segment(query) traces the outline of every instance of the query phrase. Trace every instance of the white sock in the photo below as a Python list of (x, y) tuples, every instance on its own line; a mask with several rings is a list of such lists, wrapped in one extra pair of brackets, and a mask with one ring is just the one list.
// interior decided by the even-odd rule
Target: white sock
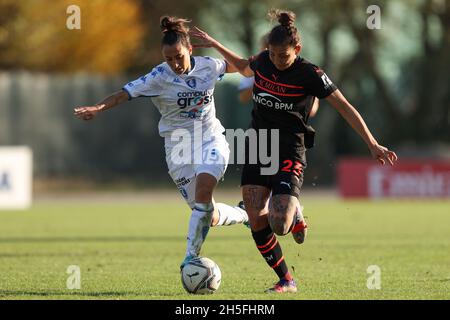
[(202, 245), (208, 233), (210, 226), (213, 212), (214, 208), (212, 204), (208, 205), (202, 204), (199, 205), (197, 203), (193, 210), (190, 218), (189, 225), (187, 240), (187, 245), (186, 256), (199, 256)]
[(246, 212), (239, 207), (233, 207), (223, 203), (216, 203), (216, 205), (215, 205), (218, 210), (219, 216), (219, 220), (216, 226), (227, 226), (235, 224), (240, 224), (246, 222), (248, 222), (248, 216)]

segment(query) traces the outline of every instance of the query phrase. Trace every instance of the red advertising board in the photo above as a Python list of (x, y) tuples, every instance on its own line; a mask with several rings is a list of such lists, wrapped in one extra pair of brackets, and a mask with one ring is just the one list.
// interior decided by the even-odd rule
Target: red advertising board
[(450, 198), (450, 161), (420, 160), (399, 160), (394, 166), (386, 165), (382, 166), (372, 159), (346, 158), (340, 160), (338, 166), (338, 185), (341, 196), (347, 198), (356, 198), (360, 197), (369, 198), (417, 198), (421, 197), (440, 198)]

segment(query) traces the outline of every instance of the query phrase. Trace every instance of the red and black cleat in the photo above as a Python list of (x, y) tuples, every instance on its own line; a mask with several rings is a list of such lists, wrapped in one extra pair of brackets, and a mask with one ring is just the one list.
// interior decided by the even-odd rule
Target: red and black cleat
[(307, 233), (307, 229), (308, 227), (302, 214), (301, 209), (297, 209), (296, 214), (294, 219), (295, 222), (291, 232), (294, 239), (297, 243), (302, 244), (305, 240)]
[(297, 286), (295, 280), (290, 280), (282, 279), (272, 287), (264, 291), (267, 293), (296, 293), (297, 291)]

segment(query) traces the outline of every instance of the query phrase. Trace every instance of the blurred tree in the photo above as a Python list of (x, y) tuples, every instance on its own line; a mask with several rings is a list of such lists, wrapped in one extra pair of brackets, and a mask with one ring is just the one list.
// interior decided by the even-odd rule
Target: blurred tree
[(145, 32), (145, 36), (141, 45), (136, 52), (136, 58), (132, 65), (126, 70), (131, 73), (140, 74), (144, 71), (162, 62), (161, 45), (160, 39), (162, 35), (159, 25), (160, 17), (166, 15), (176, 16), (182, 18), (190, 19), (192, 22), (190, 26), (197, 24), (200, 13), (208, 8), (207, 0), (186, 1), (166, 0), (139, 0), (141, 14), (144, 18), (143, 25)]
[(203, 10), (201, 18), (202, 27), (222, 41), (227, 45), (235, 49), (241, 56), (248, 56), (257, 53), (260, 49), (260, 37), (264, 34), (269, 31), (270, 24), (265, 18), (268, 10), (275, 1), (264, 0), (260, 1), (244, 0), (231, 0), (227, 1), (213, 0), (207, 0), (208, 7)]
[[(360, 71), (360, 76), (369, 80), (374, 84), (375, 89), (371, 94), (365, 90), (360, 91), (368, 94), (364, 102), (375, 107), (381, 115), (383, 131), (381, 137), (393, 144), (397, 144), (407, 141), (413, 141), (418, 145), (434, 143), (439, 141), (446, 142), (450, 141), (450, 94), (447, 86), (450, 81), (450, 0), (424, 0), (411, 3), (405, 3), (401, 1), (379, 2), (382, 8), (384, 22), (391, 23), (386, 32), (378, 32), (368, 29), (358, 18), (358, 7), (355, 0), (342, 0), (342, 6), (347, 15), (347, 22), (353, 36), (359, 44), (359, 49), (342, 70), (344, 79), (353, 79)], [(387, 55), (386, 51), (391, 50), (395, 52), (401, 44), (401, 38), (405, 36), (414, 36), (417, 49), (403, 56), (393, 68), (398, 69), (397, 77), (390, 80), (382, 66), (386, 61), (386, 57), (394, 60), (394, 54)], [(404, 23), (398, 33), (393, 32), (397, 15), (408, 21), (398, 21), (397, 24)], [(418, 24), (417, 31), (414, 35), (414, 28), (411, 23)], [(378, 102), (374, 106), (373, 101)]]
[[(107, 74), (113, 74), (123, 70), (133, 63), (136, 51), (141, 44), (145, 31), (142, 25), (143, 21), (138, 0), (79, 0), (75, 1), (69, 0), (54, 1), (50, 0), (18, 1), (0, 0), (0, 68), (7, 69), (24, 69), (48, 72), (69, 72), (82, 71)], [(69, 16), (66, 12), (67, 6), (77, 4), (81, 10), (81, 30), (69, 30), (66, 25), (66, 21)]]
[(20, 42), (16, 40), (16, 31), (19, 18), (21, 11), (20, 6), (17, 1), (11, 0), (0, 0), (0, 67), (5, 68), (12, 67), (14, 64), (16, 59), (16, 55), (18, 51), (17, 47)]
[[(422, 21), (420, 38), (421, 54), (406, 62), (404, 68), (406, 76), (405, 83), (412, 95), (407, 120), (407, 127), (402, 131), (407, 133), (411, 140), (424, 144), (437, 141), (450, 142), (450, 92), (449, 88), (450, 78), (450, 0), (424, 0), (420, 8)], [(399, 138), (406, 138), (404, 135)]]

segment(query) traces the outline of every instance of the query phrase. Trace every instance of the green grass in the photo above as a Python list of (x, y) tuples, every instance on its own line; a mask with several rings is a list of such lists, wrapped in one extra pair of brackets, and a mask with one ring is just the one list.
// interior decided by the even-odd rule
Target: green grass
[[(219, 264), (223, 276), (222, 285), (216, 294), (209, 296), (194, 296), (186, 294), (181, 285), (178, 267), (183, 258), (189, 213), (182, 202), (174, 197), (173, 201), (163, 200), (159, 203), (121, 203), (117, 201), (108, 205), (104, 203), (39, 203), (27, 212), (0, 212), (0, 299), (244, 299), (450, 299), (450, 201), (414, 201), (346, 202), (321, 198), (303, 199), (310, 226), (308, 239), (304, 245), (296, 245), (290, 235), (280, 238), (286, 260), (299, 284), (299, 292), (295, 294), (270, 296), (262, 292), (276, 280), (275, 274), (269, 269), (255, 247), (249, 231), (243, 226), (222, 227), (211, 229), (201, 255), (208, 256)], [(81, 269), (82, 290), (68, 290), (66, 286), (68, 265), (78, 265)], [(368, 265), (378, 265), (381, 269), (381, 290), (368, 290), (365, 283), (370, 275), (366, 272)]]

